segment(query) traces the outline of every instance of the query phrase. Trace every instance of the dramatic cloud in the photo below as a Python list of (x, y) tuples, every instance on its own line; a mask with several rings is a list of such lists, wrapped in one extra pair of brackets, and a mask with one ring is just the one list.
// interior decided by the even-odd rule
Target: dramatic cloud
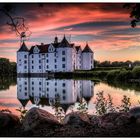
[[(68, 40), (84, 47), (87, 41), (95, 53), (95, 59), (102, 61), (107, 60), (113, 61), (116, 60), (120, 60), (124, 61), (129, 59), (130, 60), (140, 60), (140, 54), (139, 47), (140, 28), (131, 28), (130, 24), (129, 11), (123, 8), (123, 4), (119, 3), (77, 3), (73, 4), (59, 3), (47, 3), (40, 7), (39, 4), (13, 4), (14, 10), (13, 15), (21, 16), (26, 19), (26, 23), (29, 27), (32, 33), (31, 37), (27, 42), (29, 49), (31, 45), (43, 43), (49, 43), (53, 41), (56, 34), (59, 38), (60, 42), (64, 34), (66, 34)], [(0, 31), (1, 29), (0, 38), (0, 57), (6, 57), (12, 60), (12, 61), (16, 61), (16, 50), (20, 47), (18, 39), (14, 33), (10, 31), (10, 30), (6, 24), (7, 18), (2, 14), (0, 14), (1, 18), (0, 23)]]

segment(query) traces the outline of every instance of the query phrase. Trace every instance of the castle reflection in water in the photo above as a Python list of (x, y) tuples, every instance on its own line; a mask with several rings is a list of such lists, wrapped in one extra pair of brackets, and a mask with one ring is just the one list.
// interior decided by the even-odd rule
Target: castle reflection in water
[(24, 108), (28, 103), (30, 100), (32, 104), (44, 106), (51, 106), (52, 104), (59, 95), (60, 100), (60, 104), (63, 109), (65, 109), (69, 107), (70, 105), (74, 105), (76, 102), (80, 102), (82, 99), (83, 98), (87, 101), (89, 101), (93, 95), (94, 93), (93, 88), (94, 90), (94, 82), (89, 80), (60, 80), (56, 79), (38, 78), (17, 78), (17, 97), (18, 99), (21, 103)]

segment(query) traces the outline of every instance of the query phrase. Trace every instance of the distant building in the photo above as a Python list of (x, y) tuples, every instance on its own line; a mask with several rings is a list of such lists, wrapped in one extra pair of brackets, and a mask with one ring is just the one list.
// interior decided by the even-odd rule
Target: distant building
[(49, 71), (56, 72), (71, 72), (77, 69), (85, 70), (89, 70), (93, 68), (94, 68), (94, 54), (92, 50), (90, 48), (88, 44), (87, 43), (85, 47), (82, 51), (81, 46), (76, 46), (72, 43), (69, 43), (66, 38), (65, 35), (61, 42), (58, 42), (58, 38), (56, 36), (53, 43), (49, 44), (44, 44), (32, 46), (29, 51), (25, 43), (26, 42), (23, 42), (20, 48), (17, 52), (17, 73), (45, 73)]

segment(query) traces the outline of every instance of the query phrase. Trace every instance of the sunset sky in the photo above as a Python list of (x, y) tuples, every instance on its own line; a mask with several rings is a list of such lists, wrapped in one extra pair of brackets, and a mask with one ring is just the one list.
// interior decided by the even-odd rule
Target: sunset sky
[[(129, 10), (122, 8), (123, 4), (115, 3), (111, 4), (107, 3), (88, 3), (80, 4), (76, 3), (72, 4), (67, 4), (45, 3), (42, 8), (36, 4), (13, 4), (14, 8), (13, 16), (20, 16), (24, 17), (29, 28), (32, 33), (28, 41), (25, 41), (29, 49), (32, 45), (44, 43), (51, 43), (54, 39), (55, 35), (57, 35), (60, 42), (65, 33), (68, 40), (76, 44), (77, 45), (81, 45), (83, 49), (87, 41), (95, 54), (95, 59), (101, 61), (107, 60), (112, 61), (140, 60), (140, 30), (139, 26), (133, 29), (130, 25)], [(8, 18), (0, 12), (0, 57), (8, 58), (12, 61), (16, 61), (16, 52), (20, 46), (19, 40), (15, 33), (11, 31), (8, 25), (6, 25)], [(0, 3), (0, 8), (2, 5)]]

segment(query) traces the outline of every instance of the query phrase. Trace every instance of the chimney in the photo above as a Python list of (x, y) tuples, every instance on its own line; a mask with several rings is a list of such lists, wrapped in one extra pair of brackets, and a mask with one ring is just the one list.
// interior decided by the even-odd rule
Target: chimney
[(54, 40), (54, 43), (57, 44), (58, 42), (58, 37), (56, 36)]

